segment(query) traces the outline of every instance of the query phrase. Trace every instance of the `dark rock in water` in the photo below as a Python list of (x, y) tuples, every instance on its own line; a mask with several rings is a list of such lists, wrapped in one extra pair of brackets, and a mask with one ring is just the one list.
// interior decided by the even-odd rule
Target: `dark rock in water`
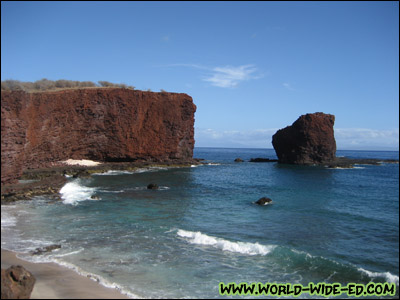
[(94, 200), (100, 200), (100, 197), (96, 196), (97, 195), (92, 195), (90, 198)]
[(240, 158), (237, 158), (233, 161), (236, 162), (242, 162), (244, 161)]
[(39, 255), (45, 253), (50, 252), (56, 249), (60, 249), (61, 247), (61, 245), (59, 244), (55, 244), (53, 245), (52, 245), (40, 248), (36, 248), (36, 250), (31, 254), (34, 255)]
[(272, 203), (272, 199), (271, 199), (267, 197), (263, 197), (261, 198), (255, 202), (256, 204), (261, 205), (266, 205)]
[(29, 299), (34, 286), (36, 280), (34, 276), (22, 266), (17, 266), (13, 265), (7, 269), (1, 269), (1, 299)]
[(261, 158), (252, 158), (251, 157), (250, 162), (275, 162), (279, 161), (277, 159)]
[(72, 177), (75, 178), (89, 177), (92, 175), (87, 171), (89, 170), (83, 169), (81, 170), (79, 170), (75, 173), (74, 173)]
[(150, 183), (147, 187), (147, 189), (157, 189), (160, 187), (158, 185), (154, 183)]
[(336, 149), (336, 145), (333, 128), (336, 116), (319, 112), (318, 113), (308, 114), (300, 116), (292, 125), (277, 131), (272, 138), (272, 143), (278, 157), (279, 163), (295, 164), (304, 165), (329, 163), (335, 160)]

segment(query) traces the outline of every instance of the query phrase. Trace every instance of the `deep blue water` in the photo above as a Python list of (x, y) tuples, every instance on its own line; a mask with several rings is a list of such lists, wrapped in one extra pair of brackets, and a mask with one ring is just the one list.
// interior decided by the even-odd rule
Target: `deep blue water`
[[(95, 275), (106, 285), (116, 285), (125, 291), (140, 297), (195, 298), (218, 298), (218, 282), (257, 282), (300, 283), (306, 285), (310, 282), (350, 283), (389, 282), (399, 283), (399, 164), (385, 164), (378, 166), (360, 165), (353, 169), (330, 169), (319, 167), (292, 166), (273, 163), (233, 163), (237, 156), (247, 161), (251, 158), (260, 157), (276, 158), (273, 150), (255, 149), (196, 148), (194, 157), (206, 159), (206, 165), (196, 167), (144, 169), (134, 172), (112, 172), (87, 179), (72, 179), (63, 189), (63, 201), (55, 203), (44, 198), (2, 206), (2, 247), (19, 252), (21, 258), (40, 261), (56, 261), (86, 275)], [(336, 155), (358, 158), (398, 159), (398, 152), (338, 151)], [(63, 248), (50, 254), (32, 257), (28, 252), (38, 247), (60, 242)], [(252, 203), (264, 196), (271, 197), (273, 204), (261, 207)], [(160, 186), (160, 190), (147, 190), (146, 185), (153, 181)], [(101, 200), (89, 200), (92, 195), (98, 196)]]

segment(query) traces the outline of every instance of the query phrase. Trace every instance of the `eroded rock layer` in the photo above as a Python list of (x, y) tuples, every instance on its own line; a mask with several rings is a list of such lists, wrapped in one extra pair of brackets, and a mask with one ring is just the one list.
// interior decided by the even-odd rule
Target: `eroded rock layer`
[(20, 91), (1, 91), (1, 183), (11, 183), (19, 177), (24, 169), (33, 168), (48, 167), (54, 162), (69, 159), (89, 159), (99, 161), (126, 161), (145, 160), (160, 161), (179, 160), (192, 158), (194, 145), (194, 115), (196, 108), (191, 97), (186, 94), (162, 92), (158, 93), (116, 88), (90, 88), (36, 93), (27, 93)]

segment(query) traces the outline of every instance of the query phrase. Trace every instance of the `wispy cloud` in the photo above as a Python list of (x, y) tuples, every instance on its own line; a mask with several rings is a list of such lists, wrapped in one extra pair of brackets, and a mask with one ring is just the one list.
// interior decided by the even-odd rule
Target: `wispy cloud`
[(281, 84), (283, 85), (282, 86), (287, 89), (291, 91), (292, 91), (296, 90), (291, 86), (291, 84), (286, 82)]
[(362, 128), (343, 128), (339, 129), (335, 129), (335, 137), (338, 149), (373, 149), (377, 150), (386, 149), (399, 149), (399, 129), (389, 130), (381, 130)]
[(227, 66), (209, 67), (197, 64), (169, 64), (168, 67), (188, 67), (203, 70), (207, 73), (203, 76), (202, 80), (209, 83), (213, 86), (224, 88), (233, 88), (238, 86), (241, 82), (250, 80), (254, 79), (258, 79), (262, 77), (255, 65), (252, 64), (236, 66)]
[(260, 76), (255, 76), (255, 73), (257, 70), (254, 65), (243, 65), (236, 67), (232, 66), (218, 67), (213, 68), (212, 71), (213, 72), (210, 76), (203, 79), (203, 80), (211, 83), (211, 85), (224, 88), (229, 88), (236, 87), (240, 82), (258, 78)]
[(272, 148), (271, 139), (272, 141), (272, 135), (279, 129), (266, 129), (244, 130), (243, 131), (237, 130), (228, 130), (222, 131), (209, 128), (195, 128), (195, 138), (197, 146), (209, 146), (232, 147), (243, 147), (266, 148)]

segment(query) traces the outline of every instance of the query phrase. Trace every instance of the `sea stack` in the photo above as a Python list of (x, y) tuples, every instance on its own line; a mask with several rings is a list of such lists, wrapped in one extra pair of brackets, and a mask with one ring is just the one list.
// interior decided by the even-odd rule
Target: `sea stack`
[(336, 156), (336, 142), (334, 136), (334, 132), (333, 128), (335, 119), (334, 115), (317, 112), (317, 113), (302, 115), (291, 125), (277, 131), (272, 138), (272, 143), (278, 158), (279, 163), (303, 165), (324, 164), (334, 161)]

